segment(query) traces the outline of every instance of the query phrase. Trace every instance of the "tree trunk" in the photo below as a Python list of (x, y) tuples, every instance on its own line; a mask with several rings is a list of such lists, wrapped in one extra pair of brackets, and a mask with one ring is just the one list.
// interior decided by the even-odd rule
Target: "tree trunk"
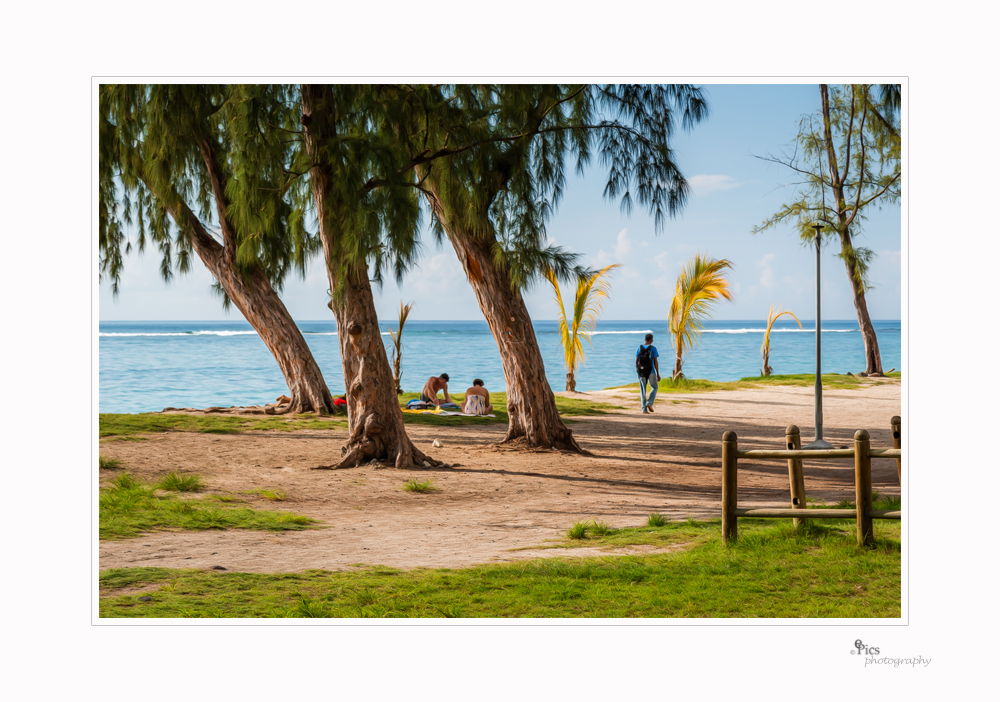
[[(399, 468), (421, 467), (425, 464), (438, 466), (442, 463), (427, 456), (415, 447), (406, 432), (379, 326), (366, 264), (357, 263), (349, 267), (342, 298), (331, 303), (337, 324), (348, 406), (349, 440), (342, 450), (342, 461), (335, 468), (348, 468), (373, 460), (389, 461)], [(336, 277), (330, 274), (331, 289), (336, 289)]]
[(762, 376), (766, 377), (770, 375), (773, 369), (768, 365), (769, 359), (769, 349), (765, 348), (763, 352), (763, 359)]
[(401, 350), (397, 350), (394, 355), (393, 364), (393, 380), (397, 396), (398, 395), (402, 394), (401, 383)]
[(853, 248), (849, 234), (841, 233), (842, 250), (850, 281), (856, 313), (863, 340), (866, 366), (865, 373), (870, 376), (882, 376), (883, 374), (879, 348), (876, 334), (867, 309), (865, 294), (860, 283), (854, 274), (855, 263)]
[(575, 392), (576, 390), (575, 374), (571, 371), (566, 374), (566, 384), (565, 391), (570, 392)]
[(320, 155), (319, 143), (335, 134), (331, 86), (302, 85), (302, 122), (305, 128), (307, 150), (312, 158), (311, 181), (330, 288), (335, 294), (330, 306), (336, 318), (348, 407), (349, 438), (342, 450), (342, 460), (331, 468), (349, 468), (373, 460), (386, 460), (401, 468), (443, 465), (415, 448), (406, 433), (377, 319), (366, 260), (352, 261), (338, 237), (338, 205), (333, 187), (333, 169)]
[(434, 191), (434, 186), (425, 184), (431, 192), (430, 203), (453, 245), (499, 348), (507, 389), (508, 431), (501, 443), (523, 443), (530, 447), (553, 448), (587, 454), (579, 445), (558, 414), (553, 393), (545, 375), (543, 362), (531, 321), (520, 292), (512, 289), (509, 275), (493, 263), (490, 239), (479, 237), (462, 226)]
[(291, 397), (291, 404), (275, 411), (279, 414), (309, 412), (327, 414), (333, 412), (333, 400), (317, 363), (297, 326), (260, 267), (255, 265), (247, 273), (241, 273), (236, 267), (230, 251), (211, 236), (184, 202), (176, 202), (168, 207), (172, 217), (181, 227), (190, 231), (194, 250), (237, 308), (258, 334), (276, 360), (283, 375)]

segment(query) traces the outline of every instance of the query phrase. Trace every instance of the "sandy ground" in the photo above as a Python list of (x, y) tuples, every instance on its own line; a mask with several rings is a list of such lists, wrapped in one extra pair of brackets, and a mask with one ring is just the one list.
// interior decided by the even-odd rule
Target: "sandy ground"
[[(722, 434), (735, 429), (742, 448), (784, 448), (785, 426), (796, 423), (802, 430), (804, 444), (813, 439), (813, 388), (776, 387), (728, 392), (659, 396), (654, 414), (639, 414), (637, 393), (606, 391), (565, 395), (625, 405), (629, 409), (598, 417), (576, 418), (571, 426), (581, 445), (595, 456), (502, 450), (494, 446), (506, 429), (501, 425), (446, 427), (407, 425), (411, 437), (422, 449), (454, 467), (416, 471), (370, 466), (336, 471), (311, 469), (336, 462), (347, 431), (264, 432), (230, 435), (163, 433), (141, 441), (103, 441), (101, 455), (120, 459), (129, 471), (150, 480), (172, 470), (202, 475), (208, 491), (237, 493), (262, 488), (285, 491), (287, 499), (278, 503), (243, 495), (260, 507), (293, 511), (319, 519), (326, 528), (282, 533), (244, 531), (160, 532), (133, 539), (100, 542), (100, 569), (148, 566), (258, 572), (294, 572), (308, 569), (349, 570), (361, 564), (380, 564), (405, 569), (420, 567), (451, 568), (540, 557), (641, 552), (637, 549), (612, 551), (537, 548), (561, 539), (576, 521), (599, 520), (614, 527), (641, 526), (652, 511), (674, 519), (720, 517)], [(885, 380), (861, 390), (824, 390), (824, 438), (837, 447), (850, 447), (856, 429), (868, 429), (874, 448), (891, 448), (890, 418), (902, 414), (899, 380)], [(788, 506), (789, 490), (786, 462), (740, 460), (739, 506)], [(806, 495), (831, 503), (854, 496), (852, 459), (805, 462)], [(873, 488), (886, 495), (899, 495), (895, 460), (877, 459), (873, 461)], [(432, 481), (438, 491), (423, 494), (404, 491), (401, 486), (412, 478)], [(431, 448), (435, 438), (444, 446)]]

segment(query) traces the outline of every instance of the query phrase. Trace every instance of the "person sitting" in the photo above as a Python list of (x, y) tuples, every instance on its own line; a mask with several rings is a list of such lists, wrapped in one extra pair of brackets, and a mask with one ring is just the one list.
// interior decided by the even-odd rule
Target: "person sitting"
[[(451, 399), (448, 393), (448, 382), (450, 379), (448, 373), (443, 373), (437, 377), (431, 376), (426, 383), (421, 393), (420, 399), (425, 402), (434, 404), (439, 406), (443, 403), (450, 403)], [(443, 401), (437, 397), (438, 391), (443, 391), (444, 395)]]
[(483, 385), (483, 380), (476, 378), (473, 382), (473, 386), (467, 389), (465, 399), (461, 406), (461, 411), (465, 414), (470, 414), (482, 416), (490, 414), (493, 408), (489, 400), (489, 393)]

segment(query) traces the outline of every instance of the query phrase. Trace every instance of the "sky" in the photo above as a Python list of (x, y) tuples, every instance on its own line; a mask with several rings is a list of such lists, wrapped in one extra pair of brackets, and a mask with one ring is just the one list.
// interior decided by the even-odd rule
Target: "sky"
[[(617, 262), (622, 266), (613, 272), (611, 297), (603, 305), (602, 320), (652, 320), (666, 317), (678, 273), (696, 253), (732, 262), (728, 276), (735, 299), (717, 305), (712, 318), (723, 320), (765, 320), (771, 305), (791, 310), (801, 319), (815, 319), (815, 250), (802, 245), (790, 223), (755, 235), (750, 231), (794, 197), (794, 172), (762, 158), (790, 153), (801, 116), (819, 109), (819, 87), (815, 84), (719, 84), (696, 82), (707, 92), (710, 116), (689, 131), (676, 130), (673, 140), (676, 161), (692, 188), (685, 208), (656, 234), (653, 217), (637, 204), (629, 217), (602, 195), (606, 174), (596, 157), (582, 178), (569, 167), (564, 196), (546, 228), (550, 241), (579, 254), (582, 264), (596, 268)], [(211, 289), (212, 277), (196, 257), (191, 272), (164, 284), (158, 273), (158, 253), (152, 248), (143, 256), (128, 256), (116, 300), (106, 279), (99, 284), (99, 320), (241, 320), (235, 307), (227, 314)], [(411, 320), (477, 320), (483, 317), (456, 255), (447, 240), (438, 245), (425, 227), (421, 257), (401, 284), (387, 280), (375, 297), (379, 319), (394, 320), (401, 302), (413, 302)], [(901, 319), (902, 220), (900, 204), (872, 208), (855, 245), (870, 248), (877, 254), (869, 269), (873, 288), (866, 297), (872, 319)], [(286, 282), (281, 297), (295, 320), (332, 320), (326, 304), (328, 285), (320, 256), (312, 260), (304, 280), (292, 274)], [(821, 259), (822, 311), (823, 319), (855, 319), (853, 301), (844, 264), (836, 257), (837, 247), (826, 245)], [(555, 320), (559, 311), (548, 283), (539, 283), (524, 295), (533, 319)], [(563, 283), (564, 298), (571, 296), (572, 284)]]

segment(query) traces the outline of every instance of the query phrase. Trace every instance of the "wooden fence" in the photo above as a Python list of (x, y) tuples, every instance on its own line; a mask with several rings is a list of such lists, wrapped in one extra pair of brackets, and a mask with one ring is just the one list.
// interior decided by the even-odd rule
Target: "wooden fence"
[[(722, 491), (722, 538), (726, 543), (737, 538), (737, 517), (772, 518), (791, 518), (796, 526), (805, 523), (807, 518), (856, 518), (858, 544), (870, 544), (873, 536), (872, 519), (901, 519), (901, 510), (872, 510), (871, 458), (896, 458), (897, 474), (901, 485), (901, 418), (895, 415), (891, 421), (894, 449), (871, 449), (870, 436), (866, 430), (858, 430), (854, 437), (854, 449), (802, 450), (799, 427), (792, 425), (786, 429), (786, 450), (739, 450), (735, 431), (726, 431), (723, 436), (722, 457), (723, 478)], [(832, 459), (854, 457), (855, 469), (855, 509), (811, 509), (807, 511), (802, 463), (803, 459)], [(737, 503), (738, 484), (737, 477), (739, 458), (787, 460), (791, 495), (791, 508), (738, 508)]]

